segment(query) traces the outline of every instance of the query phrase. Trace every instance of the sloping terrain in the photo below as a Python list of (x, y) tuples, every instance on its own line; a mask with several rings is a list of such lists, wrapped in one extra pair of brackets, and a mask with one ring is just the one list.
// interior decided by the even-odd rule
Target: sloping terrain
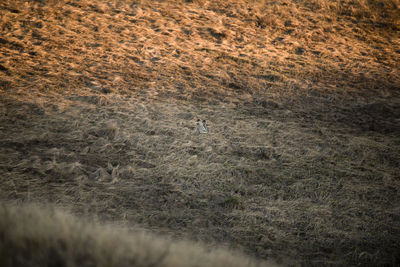
[(349, 93), (357, 89), (366, 92), (385, 94), (387, 90), (398, 91), (400, 82), (399, 71), (400, 42), (399, 37), (399, 2), (394, 0), (371, 4), (366, 1), (325, 1), (321, 0), (297, 1), (200, 1), (191, 2), (177, 1), (47, 1), (1, 1), (2, 48), (0, 76), (4, 87), (22, 94), (34, 91), (46, 92), (89, 91), (131, 93), (143, 90), (147, 93), (198, 99), (213, 97), (228, 100), (227, 95), (243, 98), (270, 90), (294, 92), (312, 88), (323, 91), (339, 91)]
[[(14, 203), (52, 203), (69, 209), (76, 214), (132, 228), (139, 226), (155, 233), (238, 249), (257, 258), (292, 265), (400, 265), (400, 182), (398, 173), (400, 160), (400, 74), (399, 1), (370, 2), (366, 1), (288, 1), (129, 1), (1, 1), (0, 6), (1, 31), (0, 44), (0, 200)], [(207, 119), (210, 132), (204, 136), (196, 133), (196, 118)]]
[[(77, 213), (127, 225), (138, 224), (155, 232), (238, 248), (258, 257), (288, 263), (287, 259), (306, 264), (359, 264), (396, 263), (399, 245), (399, 146), (398, 125), (390, 121), (399, 116), (398, 109), (390, 109), (382, 104), (361, 105), (357, 108), (338, 110), (326, 103), (313, 103), (313, 110), (270, 102), (259, 108), (252, 106), (238, 108), (218, 105), (184, 104), (177, 102), (142, 102), (111, 94), (101, 97), (73, 96), (65, 105), (48, 103), (34, 105), (12, 101), (5, 105), (1, 137), (1, 196), (3, 200), (14, 200), (25, 202), (49, 202), (68, 207)], [(210, 131), (208, 135), (197, 135), (195, 129), (195, 117), (207, 118)]]

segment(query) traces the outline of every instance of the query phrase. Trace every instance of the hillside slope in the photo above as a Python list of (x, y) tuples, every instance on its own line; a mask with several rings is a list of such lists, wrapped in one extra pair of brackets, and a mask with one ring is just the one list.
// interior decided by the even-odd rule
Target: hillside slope
[(210, 97), (228, 100), (228, 95), (243, 98), (273, 90), (293, 92), (308, 90), (349, 92), (358, 91), (375, 94), (386, 94), (399, 91), (400, 77), (399, 0), (380, 1), (374, 5), (365, 0), (349, 1), (328, 1), (318, 0), (296, 1), (157, 1), (49, 1), (2, 1), (0, 8), (1, 16), (1, 60), (0, 74), (2, 89), (22, 93), (57, 91), (63, 93), (89, 88), (93, 91), (130, 93), (144, 90), (146, 94), (164, 94), (170, 97), (205, 99)]
[[(210, 248), (216, 245), (243, 251), (249, 256), (282, 264), (306, 266), (400, 265), (400, 180), (400, 130), (399, 1), (335, 0), (227, 1), (145, 1), (5, 0), (0, 2), (0, 201), (8, 203), (51, 203), (70, 210), (77, 215), (134, 229), (138, 226), (154, 233), (206, 243)], [(198, 118), (207, 120), (210, 132), (205, 135), (196, 134), (196, 122)], [(35, 230), (22, 223), (21, 236)], [(0, 216), (0, 224), (18, 220), (17, 214), (7, 222)]]

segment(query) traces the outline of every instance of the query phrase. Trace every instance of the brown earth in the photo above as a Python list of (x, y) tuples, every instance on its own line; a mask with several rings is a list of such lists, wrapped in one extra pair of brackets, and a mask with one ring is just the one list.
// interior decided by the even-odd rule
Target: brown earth
[[(156, 233), (239, 249), (258, 259), (270, 259), (288, 265), (400, 265), (400, 183), (399, 179), (400, 143), (399, 53), (400, 49), (398, 1), (383, 1), (376, 5), (366, 1), (286, 1), (277, 2), (261, 1), (142, 1), (3, 1), (0, 5), (0, 98), (0, 197), (2, 201), (15, 203), (28, 202), (51, 203), (71, 209), (76, 214), (133, 227), (139, 226)], [(206, 135), (196, 135), (195, 124), (196, 118), (207, 119), (211, 131)]]

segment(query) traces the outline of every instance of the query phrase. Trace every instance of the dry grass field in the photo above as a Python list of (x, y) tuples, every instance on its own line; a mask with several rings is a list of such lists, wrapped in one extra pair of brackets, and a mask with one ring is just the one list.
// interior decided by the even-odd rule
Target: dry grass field
[[(279, 264), (293, 266), (399, 266), (400, 260), (400, 2), (396, 0), (375, 1), (303, 0), (261, 1), (221, 0), (151, 1), (5, 0), (0, 2), (0, 199), (3, 204), (0, 210), (0, 264), (8, 266), (44, 266), (80, 266), (234, 266), (250, 266)], [(197, 118), (208, 120), (209, 134), (196, 134)], [(151, 234), (137, 234), (139, 228)], [(82, 222), (73, 216), (85, 218)]]
[(161, 239), (143, 231), (130, 232), (123, 228), (113, 225), (100, 225), (95, 222), (79, 220), (69, 213), (52, 208), (32, 205), (26, 205), (22, 208), (16, 208), (4, 206), (0, 207), (1, 220), (0, 225), (2, 240), (0, 244), (1, 254), (0, 262), (2, 266), (78, 266), (82, 267), (91, 266), (148, 266), (181, 267), (195, 266), (199, 267), (216, 266), (231, 266), (235, 267), (248, 266), (267, 266), (272, 267), (277, 265), (272, 263), (262, 262), (251, 259), (237, 252), (233, 253), (222, 249), (212, 249), (182, 241), (173, 241), (165, 238)]

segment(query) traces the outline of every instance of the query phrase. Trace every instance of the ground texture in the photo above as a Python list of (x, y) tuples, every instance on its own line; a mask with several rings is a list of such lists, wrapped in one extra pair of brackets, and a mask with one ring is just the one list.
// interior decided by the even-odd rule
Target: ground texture
[[(400, 161), (399, 32), (396, 1), (388, 1), (374, 7), (360, 0), (349, 6), (321, 1), (283, 1), (273, 4), (268, 2), (216, 1), (159, 1), (113, 1), (109, 3), (77, 1), (37, 1), (31, 2), (6, 1), (1, 3), (0, 108), (0, 195), (1, 201), (15, 203), (52, 203), (70, 210), (75, 214), (133, 228), (140, 227), (158, 234), (193, 240), (240, 250), (255, 258), (291, 265), (400, 265), (400, 231)], [(208, 120), (209, 134), (196, 134), (197, 118)]]

